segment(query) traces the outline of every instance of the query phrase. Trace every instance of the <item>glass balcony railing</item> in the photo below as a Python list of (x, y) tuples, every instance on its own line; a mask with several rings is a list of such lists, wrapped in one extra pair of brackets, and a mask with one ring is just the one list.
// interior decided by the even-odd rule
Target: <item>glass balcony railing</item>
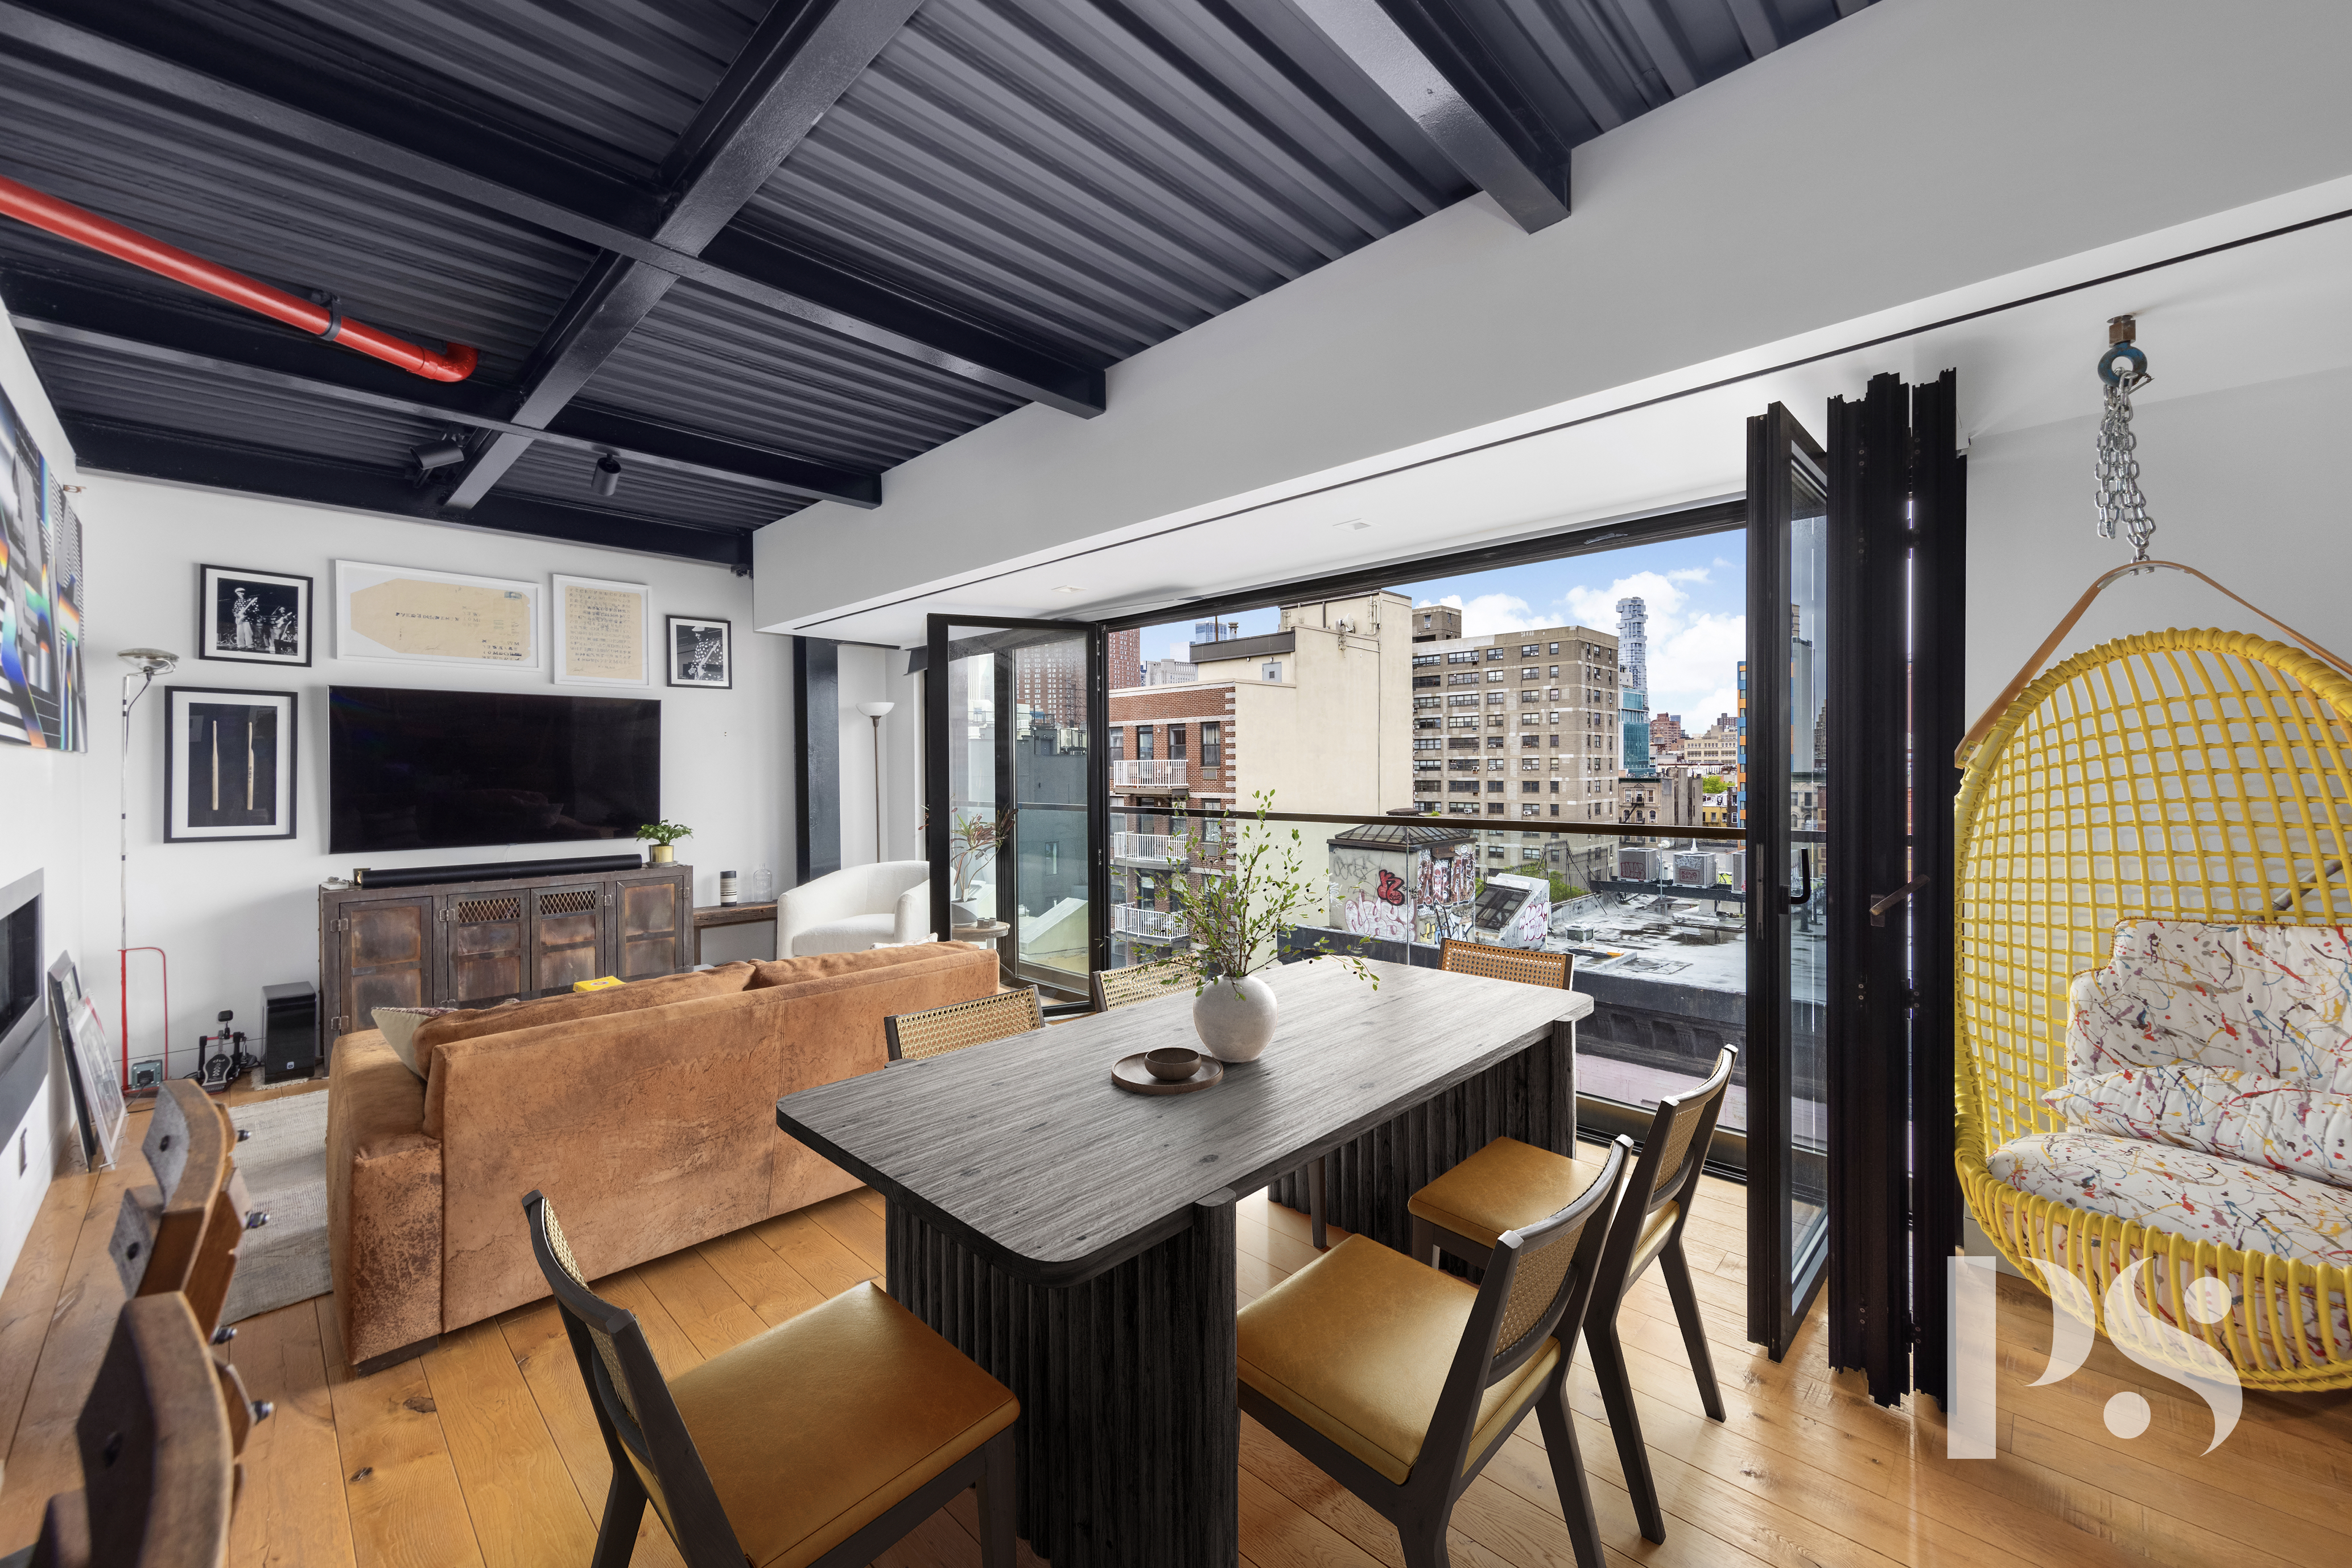
[(1186, 759), (1122, 759), (1110, 762), (1112, 788), (1182, 789), (1188, 786), (1188, 763)]

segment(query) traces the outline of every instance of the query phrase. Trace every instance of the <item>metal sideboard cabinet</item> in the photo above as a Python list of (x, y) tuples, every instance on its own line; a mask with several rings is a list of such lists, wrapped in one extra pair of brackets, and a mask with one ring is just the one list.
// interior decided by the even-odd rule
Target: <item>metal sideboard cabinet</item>
[(478, 1006), (566, 988), (578, 981), (611, 974), (627, 980), (671, 973), (694, 963), (693, 869), (688, 865), (667, 863), (625, 869), (541, 874), (394, 887), (351, 886), (319, 889), (320, 1011), (327, 1039), (369, 1027), (376, 1006)]

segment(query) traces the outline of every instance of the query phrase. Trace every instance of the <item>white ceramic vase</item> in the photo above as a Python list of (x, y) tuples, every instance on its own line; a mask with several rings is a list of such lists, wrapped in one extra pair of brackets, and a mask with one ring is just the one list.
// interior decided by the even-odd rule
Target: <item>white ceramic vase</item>
[(1192, 1015), (1196, 1030), (1206, 1054), (1223, 1062), (1246, 1062), (1259, 1058), (1272, 1038), (1276, 1024), (1276, 998), (1270, 985), (1255, 974), (1236, 982), (1221, 978), (1209, 983), (1195, 1000)]

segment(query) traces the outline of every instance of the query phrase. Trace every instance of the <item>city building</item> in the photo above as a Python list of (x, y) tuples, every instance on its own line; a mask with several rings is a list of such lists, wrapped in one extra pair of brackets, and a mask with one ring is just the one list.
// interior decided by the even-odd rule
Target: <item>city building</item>
[(1352, 597), (1282, 606), (1278, 630), (1255, 637), (1230, 636), (1231, 625), (1202, 623), (1220, 636), (1191, 645), (1192, 681), (1141, 684), (1110, 693), (1108, 720), (1113, 896), (1112, 953), (1122, 963), (1181, 936), (1171, 909), (1171, 879), (1213, 872), (1216, 854), (1189, 855), (1186, 841), (1221, 842), (1223, 829), (1186, 811), (1249, 812), (1261, 791), (1283, 806), (1368, 816), (1411, 810), (1413, 800), (1410, 693), (1411, 602), (1400, 594), (1378, 592)]
[(1677, 764), (1654, 770), (1648, 777), (1628, 774), (1619, 779), (1621, 822), (1630, 826), (1676, 827), (1704, 825), (1704, 773), (1690, 764)]
[(1191, 683), (1198, 679), (1198, 666), (1191, 662), (1169, 658), (1147, 660), (1140, 684), (1147, 686), (1178, 685)]
[(1413, 642), (1425, 642), (1455, 638), (1461, 635), (1461, 612), (1458, 607), (1448, 605), (1421, 605), (1414, 608), (1412, 615)]
[(1655, 713), (1650, 718), (1650, 742), (1653, 758), (1662, 762), (1670, 756), (1679, 758), (1685, 743), (1685, 738), (1679, 716), (1669, 713)]
[(1615, 605), (1619, 619), (1622, 771), (1630, 778), (1645, 779), (1654, 775), (1647, 708), (1646, 625), (1645, 601), (1638, 595), (1620, 599)]
[(1107, 689), (1116, 690), (1144, 684), (1145, 666), (1141, 652), (1139, 629), (1127, 628), (1109, 633), (1107, 639)]

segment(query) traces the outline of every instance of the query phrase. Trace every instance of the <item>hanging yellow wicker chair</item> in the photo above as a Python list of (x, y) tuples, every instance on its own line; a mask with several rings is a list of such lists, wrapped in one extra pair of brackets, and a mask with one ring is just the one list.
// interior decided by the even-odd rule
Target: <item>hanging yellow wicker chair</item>
[[(1969, 1206), (1990, 1240), (2032, 1280), (2028, 1258), (2048, 1261), (2085, 1284), (2104, 1322), (2108, 1284), (2142, 1258), (2160, 1260), (2139, 1275), (2140, 1305), (2222, 1352), (2247, 1387), (2306, 1391), (2352, 1388), (2352, 1348), (2335, 1323), (2352, 1293), (2352, 1269), (2234, 1250), (2026, 1194), (1990, 1173), (1987, 1157), (2009, 1140), (2063, 1126), (2041, 1096), (2065, 1079), (2069, 980), (2106, 962), (2119, 921), (2151, 919), (2248, 923), (2346, 924), (2352, 904), (2352, 679), (2293, 646), (2221, 630), (2170, 630), (2105, 642), (2039, 676), (2009, 706), (1969, 760), (1957, 805), (1957, 1165)], [(2222, 1279), (2236, 1303), (2228, 1317), (2208, 1326), (2181, 1312), (2183, 1286), (2203, 1277)]]

